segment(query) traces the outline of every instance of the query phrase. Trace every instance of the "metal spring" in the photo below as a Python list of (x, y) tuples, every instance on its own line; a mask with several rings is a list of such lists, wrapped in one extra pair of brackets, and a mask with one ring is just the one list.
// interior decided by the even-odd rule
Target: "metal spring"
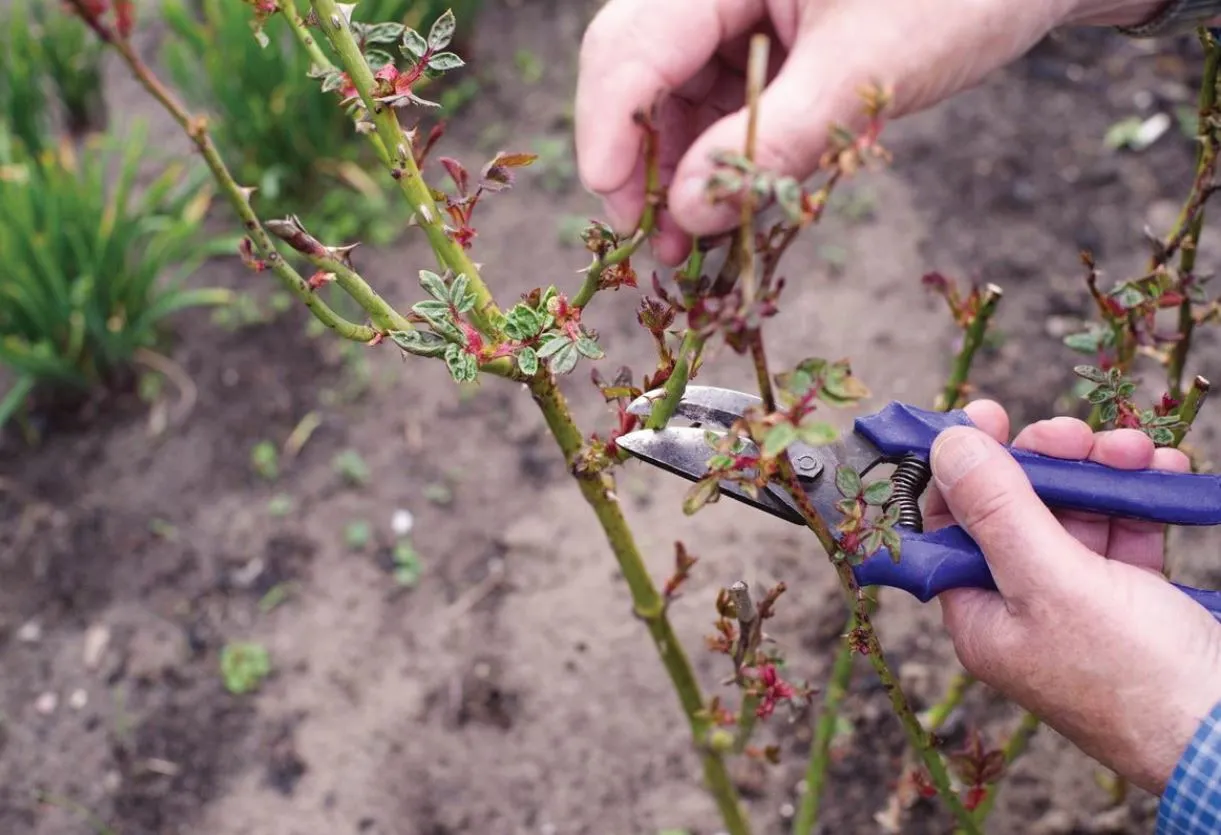
[(886, 506), (897, 505), (899, 509), (899, 517), (898, 524), (918, 532), (923, 532), (923, 519), (918, 500), (931, 478), (931, 469), (927, 462), (915, 455), (905, 456), (897, 465), (891, 477), (892, 487), (892, 497)]

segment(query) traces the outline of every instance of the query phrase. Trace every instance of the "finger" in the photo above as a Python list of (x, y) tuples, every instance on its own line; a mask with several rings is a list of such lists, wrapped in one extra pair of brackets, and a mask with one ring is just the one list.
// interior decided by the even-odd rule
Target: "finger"
[[(1164, 565), (1165, 544), (1164, 539), (1164, 524), (1124, 519), (1115, 519), (1111, 525), (1110, 539), (1106, 552), (1107, 558), (1159, 573)], [(1191, 468), (1190, 459), (1181, 451), (1171, 448), (1153, 448), (1151, 441), (1148, 446), (1148, 460), (1142, 464), (1136, 464), (1134, 468), (1150, 468), (1175, 472), (1189, 472)], [(1100, 459), (1103, 464), (1108, 462)]]
[[(955, 15), (930, 19), (926, 3), (888, 3), (877, 0), (825, 0), (798, 4), (799, 30), (785, 66), (760, 98), (756, 162), (770, 170), (804, 179), (815, 171), (833, 125), (860, 129), (864, 116), (858, 90), (875, 82), (894, 89), (895, 97), (887, 116), (894, 118), (918, 110), (978, 82), (984, 75), (1016, 58), (1040, 40), (1057, 20), (1056, 3), (1045, 1), (1013, 4), (1012, 9), (993, 3), (958, 4)], [(744, 107), (701, 135), (681, 162), (669, 197), (677, 221), (692, 234), (704, 236), (721, 232), (734, 226), (738, 213), (730, 207), (709, 205), (703, 190), (712, 169), (712, 155), (719, 151), (742, 151), (748, 114)], [(890, 17), (887, 26), (876, 25), (883, 11)], [(922, 31), (926, 37), (911, 39), (911, 31)]]
[(1066, 531), (1034, 491), (1022, 468), (1001, 445), (976, 428), (954, 427), (941, 433), (933, 445), (931, 460), (934, 479), (952, 515), (982, 549), (997, 586), (1007, 602), (1020, 605), (1034, 596), (1051, 591), (1057, 593), (1072, 586), (1072, 577), (1087, 568), (1087, 553)]
[[(967, 404), (963, 410), (974, 425), (999, 442), (1004, 443), (1009, 437), (1010, 425), (1007, 413), (999, 403), (989, 400), (979, 400)], [(952, 522), (944, 499), (933, 483), (928, 488), (924, 512), (925, 526), (927, 530), (934, 530)]]
[[(710, 0), (704, 3), (657, 3), (653, 0), (616, 0), (605, 5), (587, 28), (581, 47), (574, 119), (575, 125), (578, 173), (584, 186), (595, 193), (611, 196), (628, 186), (639, 171), (641, 135), (633, 114), (648, 110), (662, 94), (676, 89), (693, 80), (712, 59), (721, 43), (746, 31), (765, 15), (764, 0)], [(619, 210), (635, 216), (616, 220), (632, 226), (642, 206), (622, 203)]]
[[(1014, 440), (1014, 446), (1044, 455), (1069, 460), (1083, 460), (1088, 458), (1094, 448), (1097, 436), (1085, 422), (1074, 418), (1062, 416), (1033, 423), (1022, 430)], [(1056, 511), (1056, 515), (1069, 533), (1083, 545), (1096, 553), (1104, 554), (1109, 540), (1110, 520), (1106, 517), (1096, 514), (1071, 511)]]

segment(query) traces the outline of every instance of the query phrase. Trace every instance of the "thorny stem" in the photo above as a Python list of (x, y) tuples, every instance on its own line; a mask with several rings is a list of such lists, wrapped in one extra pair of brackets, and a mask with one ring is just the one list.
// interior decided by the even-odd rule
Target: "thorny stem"
[(629, 239), (604, 256), (598, 256), (586, 272), (585, 280), (572, 301), (574, 306), (582, 309), (587, 306), (597, 292), (600, 279), (606, 269), (628, 260), (652, 234), (656, 226), (656, 213), (662, 198), (656, 128), (651, 124), (645, 131), (645, 158), (646, 162), (645, 185), (645, 205), (636, 230)]
[(336, 283), (368, 313), (375, 326), (384, 331), (395, 330), (413, 330), (412, 324), (387, 302), (355, 271), (337, 259), (333, 258), (306, 255), (307, 260), (315, 266), (334, 274)]
[(455, 273), (467, 275), (469, 290), (476, 296), (476, 303), (471, 312), (473, 323), (485, 336), (500, 337), (499, 329), (496, 323), (501, 317), (501, 313), (479, 271), (462, 246), (452, 239), (446, 230), (435, 201), (417, 166), (409, 137), (400, 124), (395, 110), (374, 100), (372, 96), (375, 81), (372, 72), (335, 0), (310, 0), (323, 28), (368, 111), (373, 117), (377, 132), (388, 153), (390, 173), (397, 181), (440, 262)]
[[(746, 159), (753, 162), (757, 140), (759, 101), (766, 79), (770, 41), (766, 34), (756, 34), (751, 38), (748, 59), (746, 86), (746, 97), (748, 116), (744, 153)], [(742, 257), (739, 279), (741, 283), (743, 303), (748, 308), (754, 304), (756, 291), (754, 240), (754, 190), (747, 189), (741, 207), (739, 243)], [(766, 408), (770, 411), (774, 410), (774, 404), (768, 399)]]
[[(1202, 38), (1206, 52), (1198, 109), (1198, 127), (1201, 143), (1197, 153), (1196, 176), (1192, 191), (1202, 193), (1211, 181), (1218, 151), (1216, 129), (1211, 125), (1217, 97), (1218, 70), (1221, 65), (1221, 47), (1206, 29)], [(1183, 377), (1194, 328), (1194, 319), (1191, 300), (1185, 292), (1178, 313), (1179, 339), (1173, 348), (1167, 368), (1169, 394), (1179, 401), (1183, 398)], [(1190, 219), (1184, 243), (1180, 252), (1179, 272), (1182, 280), (1190, 280), (1193, 272), (1198, 243), (1202, 229), (1204, 210), (1202, 204)], [(1182, 228), (1188, 217), (1188, 209), (1193, 201), (1189, 200), (1178, 221), (1178, 227)]]
[(319, 321), (345, 339), (360, 342), (371, 342), (380, 335), (374, 328), (350, 322), (331, 309), (309, 286), (305, 280), (280, 254), (252, 208), (247, 191), (238, 185), (219, 154), (206, 127), (206, 120), (191, 114), (161, 82), (136, 53), (128, 41), (111, 35), (108, 30), (98, 24), (82, 0), (69, 0), (79, 17), (91, 27), (101, 40), (117, 52), (140, 83), (180, 126), (199, 151), (209, 169), (241, 220), (248, 235), (271, 270), (292, 293), (304, 304)]
[(936, 403), (936, 409), (944, 411), (960, 408), (966, 400), (968, 376), (977, 351), (983, 343), (987, 327), (1003, 295), (1001, 288), (990, 283), (982, 292), (978, 310), (965, 331), (962, 344), (955, 358), (949, 377), (943, 390)]
[[(635, 540), (617, 499), (613, 476), (608, 472), (573, 472), (587, 502), (595, 512), (631, 593), (634, 614), (645, 622), (663, 664), (672, 682), (689, 725), (694, 743), (702, 758), (705, 778), (722, 816), (727, 831), (733, 835), (749, 835), (750, 827), (721, 754), (707, 744), (712, 725), (710, 719), (702, 715), (704, 700), (691, 664), (668, 619), (665, 602), (649, 575)], [(529, 382), (530, 390), (571, 470), (583, 448), (584, 440), (552, 375), (543, 372)]]
[(942, 759), (933, 747), (931, 738), (920, 723), (897, 678), (886, 660), (872, 623), (870, 599), (860, 588), (848, 562), (840, 553), (838, 543), (811, 503), (786, 457), (781, 455), (778, 460), (783, 483), (793, 497), (803, 518), (831, 557), (847, 602), (857, 620), (857, 634), (863, 643), (862, 653), (867, 655), (889, 697), (892, 708), (902, 724), (912, 746), (920, 755), (937, 791), (967, 835), (978, 835), (979, 831), (969, 813), (952, 788)]
[[(1039, 718), (1030, 713), (1026, 713), (1007, 741), (1003, 749), (1006, 766), (1012, 765), (1025, 751), (1030, 741), (1040, 724)], [(995, 783), (987, 792), (984, 797), (974, 810), (973, 814), (976, 822), (982, 826), (993, 807), (1001, 784)], [(961, 828), (956, 835), (963, 835)]]
[[(824, 688), (822, 707), (811, 746), (811, 752), (804, 780), (804, 787), (799, 808), (795, 816), (792, 831), (793, 835), (808, 835), (812, 833), (817, 822), (828, 769), (830, 764), (830, 748), (833, 741), (841, 707), (847, 695), (854, 666), (855, 652), (845, 637), (837, 651), (833, 663), (831, 674)], [(855, 613), (850, 613), (845, 621), (844, 636), (849, 635), (858, 626)]]
[[(689, 381), (691, 370), (701, 354), (707, 337), (695, 330), (686, 330), (675, 358), (675, 364), (664, 386), (665, 395), (653, 404), (645, 424), (648, 429), (663, 429), (675, 412)], [(680, 272), (685, 279), (693, 281), (698, 278), (702, 270), (704, 255), (696, 241), (690, 256)]]

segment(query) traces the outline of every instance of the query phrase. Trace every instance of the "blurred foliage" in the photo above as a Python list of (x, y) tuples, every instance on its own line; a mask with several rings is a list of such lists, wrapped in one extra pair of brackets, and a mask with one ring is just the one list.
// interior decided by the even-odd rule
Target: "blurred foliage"
[(124, 138), (96, 136), (77, 149), (67, 140), (33, 154), (0, 123), (0, 252), (4, 256), (5, 277), (0, 283), (0, 364), (11, 372), (11, 386), (0, 395), (0, 426), (7, 422), (42, 385), (82, 390), (109, 380), (142, 350), (156, 347), (164, 318), (184, 308), (228, 302), (227, 290), (184, 288), (182, 282), (203, 260), (219, 251), (231, 252), (236, 240), (206, 242), (201, 224), (212, 199), (203, 166), (170, 165), (136, 197), (138, 165), (149, 155), (144, 127), (139, 124)]
[[(232, 0), (166, 0), (162, 13), (171, 31), (161, 53), (174, 83), (190, 102), (213, 113), (212, 133), (223, 156), (242, 184), (256, 186), (258, 211), (265, 217), (300, 216), (312, 233), (329, 244), (359, 240), (375, 244), (391, 242), (408, 224), (408, 211), (387, 185), (366, 173), (374, 162), (365, 143), (356, 141), (351, 120), (341, 111), (336, 94), (321, 92), (318, 80), (309, 77), (310, 60), (281, 16), (272, 15), (264, 29), (270, 43), (262, 48), (251, 33), (249, 6)], [(368, 0), (357, 5), (356, 19), (431, 19), (445, 4), (404, 0)], [(299, 9), (308, 12), (306, 0), (299, 0)], [(329, 45), (320, 39), (319, 46), (329, 53)], [(352, 200), (353, 191), (363, 199)], [(468, 1), (458, 7), (476, 5)]]
[(64, 13), (57, 4), (35, 0), (13, 0), (0, 14), (0, 118), (10, 135), (35, 153), (55, 142), (51, 139), (57, 123), (78, 136), (104, 127), (105, 109), (101, 81), (102, 47), (78, 18)]
[(377, 22), (390, 21), (401, 22), (418, 30), (424, 29), (447, 10), (452, 10), (457, 21), (456, 48), (461, 48), (463, 39), (469, 38), (473, 30), (472, 24), (482, 7), (482, 0), (360, 0), (353, 13), (355, 19), (366, 22)]

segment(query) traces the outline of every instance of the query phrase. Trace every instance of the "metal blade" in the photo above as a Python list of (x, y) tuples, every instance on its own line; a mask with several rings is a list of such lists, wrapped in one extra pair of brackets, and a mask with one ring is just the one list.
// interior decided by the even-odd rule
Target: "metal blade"
[[(762, 400), (757, 396), (730, 389), (706, 386), (688, 386), (678, 404), (676, 414), (698, 424), (719, 426), (727, 429), (751, 407), (761, 405)], [(647, 417), (651, 412), (653, 402), (664, 396), (664, 389), (655, 389), (641, 395), (628, 406), (628, 413)]]
[[(639, 459), (695, 483), (708, 473), (707, 463), (716, 453), (705, 438), (706, 428), (672, 427), (661, 430), (642, 430), (631, 432), (617, 438), (615, 444)], [(722, 494), (795, 524), (804, 524), (803, 518), (793, 505), (787, 493), (769, 488), (759, 491), (757, 497), (751, 497), (736, 482), (720, 481), (720, 487)]]

